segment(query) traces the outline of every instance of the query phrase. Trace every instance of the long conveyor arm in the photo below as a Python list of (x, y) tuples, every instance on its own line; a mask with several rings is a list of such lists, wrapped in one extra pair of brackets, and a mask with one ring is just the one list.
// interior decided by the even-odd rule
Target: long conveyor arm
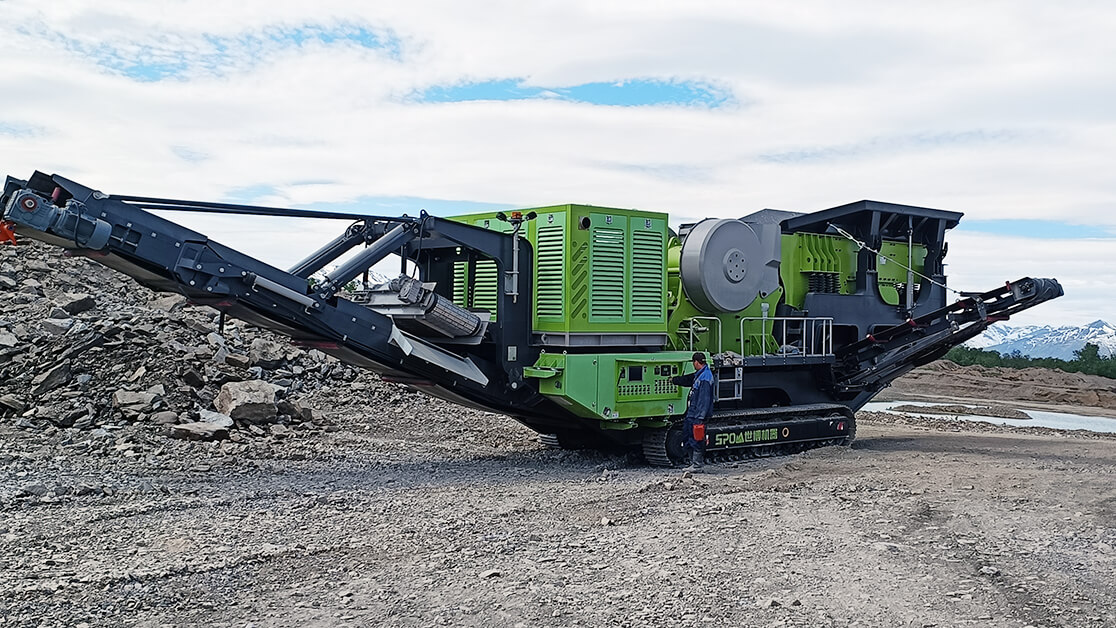
[[(305, 346), (317, 348), (356, 365), (426, 388), (428, 392), (473, 406), (516, 414), (536, 403), (529, 388), (518, 384), (520, 367), (530, 356), (530, 302), (516, 296), (530, 294), (530, 272), (509, 273), (497, 296), (501, 325), (477, 326), (492, 342), (449, 345), (414, 335), (399, 327), (394, 317), (337, 295), (345, 284), (388, 255), (397, 252), (416, 262), (438, 254), (493, 260), (501, 272), (521, 265), (529, 269), (531, 251), (510, 235), (420, 213), (417, 217), (382, 217), (104, 194), (59, 176), (36, 172), (28, 181), (7, 177), (2, 194), (2, 219), (14, 224), (17, 233), (69, 249), (128, 275), (154, 290), (180, 292), (196, 303), (208, 305), (248, 322), (278, 331)], [(347, 220), (352, 223), (340, 236), (285, 272), (156, 214), (152, 210), (200, 211)], [(318, 283), (309, 277), (363, 244), (361, 248)], [(444, 300), (441, 308), (467, 317), (471, 314)]]

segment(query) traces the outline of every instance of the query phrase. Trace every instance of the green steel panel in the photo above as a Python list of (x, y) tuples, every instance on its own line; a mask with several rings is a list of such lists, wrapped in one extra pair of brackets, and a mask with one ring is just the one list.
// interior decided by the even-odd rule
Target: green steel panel
[(795, 233), (783, 236), (780, 278), (787, 296), (787, 304), (796, 307), (801, 307), (810, 288), (810, 276), (821, 274), (829, 277), (828, 282), (835, 282), (838, 294), (852, 294), (855, 286), (856, 266), (856, 247), (844, 237), (809, 233)]
[[(664, 221), (646, 219), (631, 231), (631, 293), (629, 319), (633, 322), (660, 323), (665, 322), (665, 226)], [(632, 223), (642, 222), (637, 219)]]
[(913, 261), (910, 265), (915, 273), (914, 280), (917, 284), (921, 279), (918, 274), (923, 272), (926, 253), (926, 247), (920, 244), (915, 244), (908, 255), (908, 244), (899, 242), (884, 241), (880, 248), (880, 254), (877, 258), (877, 286), (882, 299), (890, 305), (897, 305), (901, 302), (897, 285), (907, 283), (907, 270), (908, 262)]
[(566, 277), (565, 214), (555, 214), (546, 223), (538, 226), (536, 240), (536, 271), (535, 275), (536, 305), (535, 315), (537, 321), (548, 321), (565, 322)]
[(656, 353), (590, 354), (564, 354), (542, 353), (534, 365), (524, 370), (525, 377), (536, 379), (541, 393), (568, 409), (577, 416), (599, 419), (605, 429), (626, 429), (638, 426), (642, 420), (656, 420), (684, 413), (688, 389), (674, 385), (670, 380), (672, 376), (691, 371), (690, 353), (669, 351)]
[(626, 272), (625, 230), (627, 226), (627, 217), (608, 214), (594, 214), (590, 216), (591, 220), (590, 235), (590, 259), (589, 318), (590, 322), (625, 322), (625, 296), (629, 293)]
[[(533, 252), (533, 330), (542, 333), (666, 333), (665, 251), (668, 228), (666, 214), (582, 205), (561, 205), (523, 210), (536, 212), (538, 218), (527, 223), (522, 232)], [(473, 277), (455, 265), (454, 300), (472, 295), (473, 307), (488, 307), (496, 294), (495, 274), (492, 268), (478, 267)], [(458, 221), (493, 229), (506, 227), (506, 223), (496, 221), (495, 212), (455, 217)]]

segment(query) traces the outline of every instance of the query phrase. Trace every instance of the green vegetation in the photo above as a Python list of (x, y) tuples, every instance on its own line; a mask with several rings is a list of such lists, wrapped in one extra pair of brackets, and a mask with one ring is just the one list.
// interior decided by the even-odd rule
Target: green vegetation
[(1035, 358), (1024, 356), (1018, 351), (1005, 355), (997, 352), (959, 346), (952, 348), (944, 358), (963, 366), (976, 365), (991, 367), (1022, 368), (1033, 367), (1057, 369), (1067, 372), (1095, 375), (1112, 378), (1116, 378), (1116, 358), (1109, 356), (1100, 356), (1098, 345), (1087, 344), (1081, 349), (1076, 351), (1072, 360), (1065, 360), (1054, 358)]

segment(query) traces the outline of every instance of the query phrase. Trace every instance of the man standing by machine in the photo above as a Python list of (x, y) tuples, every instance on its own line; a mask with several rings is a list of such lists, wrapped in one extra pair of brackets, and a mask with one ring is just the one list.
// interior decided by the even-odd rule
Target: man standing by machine
[(687, 401), (687, 409), (683, 423), (683, 447), (691, 451), (691, 465), (685, 470), (702, 472), (704, 464), (705, 436), (705, 422), (712, 414), (714, 398), (713, 389), (714, 382), (711, 370), (707, 364), (705, 355), (701, 352), (695, 352), (692, 357), (694, 373), (676, 376), (670, 381), (677, 385), (691, 388)]

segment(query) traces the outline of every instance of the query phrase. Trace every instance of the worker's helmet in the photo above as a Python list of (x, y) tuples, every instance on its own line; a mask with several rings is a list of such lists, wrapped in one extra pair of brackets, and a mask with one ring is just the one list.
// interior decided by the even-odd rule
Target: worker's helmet
[(694, 361), (704, 365), (707, 364), (705, 354), (702, 352), (695, 352), (692, 357), (692, 361)]

